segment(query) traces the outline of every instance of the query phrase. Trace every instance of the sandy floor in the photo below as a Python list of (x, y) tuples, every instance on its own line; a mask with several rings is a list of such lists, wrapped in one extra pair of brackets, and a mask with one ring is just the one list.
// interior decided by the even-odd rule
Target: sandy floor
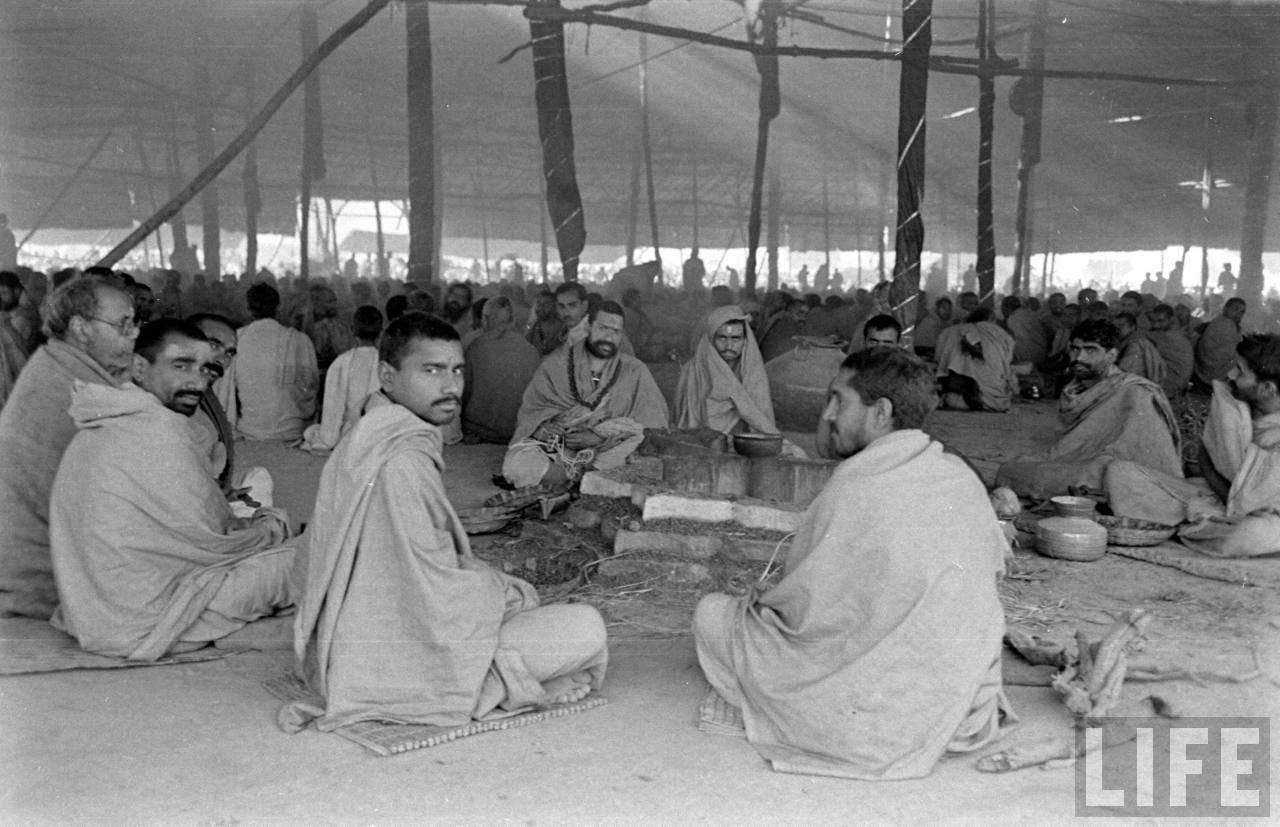
[[(492, 733), (384, 759), (334, 735), (282, 733), (274, 723), (278, 703), (261, 685), (292, 666), (285, 652), (249, 652), (206, 664), (0, 677), (0, 824), (251, 824), (476, 822), (811, 823), (816, 821), (1058, 823), (1073, 817), (1073, 770), (1029, 770), (1002, 776), (978, 774), (970, 757), (945, 760), (927, 780), (872, 783), (773, 774), (744, 740), (701, 734), (695, 727), (696, 706), (706, 690), (687, 634), (655, 639), (614, 622), (606, 707), (516, 730)], [(1144, 659), (1243, 676), (1252, 668), (1251, 648), (1260, 647), (1271, 676), (1280, 676), (1280, 593), (1208, 581), (1169, 569), (1111, 556), (1095, 564), (1073, 564), (1030, 555), (1023, 558), (1033, 577), (1008, 584), (1005, 601), (1010, 618), (1047, 637), (1066, 640), (1078, 627), (1098, 633), (1116, 610), (1142, 605), (1156, 616)], [(1044, 437), (1053, 424), (1050, 405), (1019, 405), (1011, 415), (952, 415), (935, 418), (931, 430), (965, 452), (986, 476), (999, 460)], [(1277, 685), (1262, 677), (1242, 684), (1182, 681), (1126, 687), (1126, 699), (1158, 693), (1184, 714), (1272, 716), (1279, 712)], [(251, 445), (238, 455), (275, 470), (279, 503), (305, 523), (322, 460), (276, 447)], [(449, 448), (447, 483), (459, 506), (473, 505), (495, 490), (487, 482), (501, 458), (500, 446)], [(1046, 688), (1012, 687), (1009, 693), (1022, 722), (1005, 746), (1065, 733), (1069, 719), (1056, 695)], [(670, 610), (662, 622), (674, 629)]]

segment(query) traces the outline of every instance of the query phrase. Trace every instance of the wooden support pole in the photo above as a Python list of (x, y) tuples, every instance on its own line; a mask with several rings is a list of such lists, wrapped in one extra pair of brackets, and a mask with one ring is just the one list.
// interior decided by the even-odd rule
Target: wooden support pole
[[(551, 220), (565, 281), (577, 281), (579, 260), (586, 241), (585, 220), (581, 196), (576, 177), (574, 142), (565, 53), (563, 23), (530, 19), (530, 30), (533, 41), (533, 62), (539, 135), (542, 148), (542, 187), (547, 214)], [(536, 0), (536, 5), (557, 8), (560, 0)], [(539, 210), (540, 224), (545, 234), (545, 222)], [(544, 263), (543, 278), (545, 283), (547, 269)]]
[(428, 0), (404, 0), (407, 36), (408, 141), (409, 243), (408, 281), (432, 282), (436, 277), (439, 252), (435, 247), (436, 172), (432, 51)]
[(822, 183), (823, 215), (823, 228), (824, 262), (825, 270), (830, 276), (831, 270), (831, 243), (830, 220), (830, 209), (828, 187), (828, 182), (825, 174)]
[[(978, 108), (980, 132), (978, 168), (977, 217), (977, 255), (976, 270), (978, 281), (978, 292), (984, 306), (994, 308), (995, 274), (995, 247), (993, 214), (992, 153), (995, 97), (994, 77), (988, 70), (979, 74), (979, 104)], [(984, 68), (994, 59), (994, 39), (993, 0), (979, 0), (978, 49)]]
[[(171, 105), (169, 109), (170, 120), (169, 149), (169, 169), (172, 192), (170, 204), (182, 191), (181, 153), (177, 132), (177, 110)], [(170, 264), (173, 269), (178, 269), (178, 263), (188, 262), (190, 248), (185, 217), (180, 204), (172, 216), (170, 227), (174, 254), (178, 256), (177, 261), (171, 255)], [(192, 198), (199, 191), (192, 191)]]
[(649, 111), (649, 90), (647, 64), (648, 60), (647, 41), (646, 34), (640, 33), (640, 60), (639, 64), (640, 80), (641, 140), (652, 247), (654, 252), (654, 260), (661, 264), (661, 252), (654, 177)]
[(1280, 52), (1276, 44), (1280, 27), (1273, 24), (1269, 29), (1255, 34), (1242, 50), (1253, 72), (1268, 79), (1268, 83), (1255, 89), (1247, 108), (1247, 171), (1240, 257), (1238, 293), (1253, 310), (1260, 310), (1264, 286), (1263, 281), (1262, 255), (1266, 241), (1266, 230), (1277, 133), (1280, 120)]
[(381, 195), (377, 173), (377, 161), (369, 109), (367, 102), (364, 112), (364, 130), (369, 166), (370, 181), (373, 198), (373, 203), (375, 222), (376, 248), (376, 265), (373, 271), (377, 278), (389, 278), (389, 267), (386, 258), (384, 230), (381, 209)]
[[(1038, 76), (1018, 79), (1010, 99), (1015, 112), (1023, 118), (1022, 139), (1018, 170), (1018, 183), (1015, 225), (1015, 251), (1012, 281), (1013, 293), (1030, 292), (1029, 269), (1033, 246), (1034, 230), (1034, 218), (1032, 211), (1033, 169), (1039, 163), (1043, 113), (1043, 78)], [(1029, 68), (1043, 69), (1045, 60), (1045, 20), (1048, 13), (1047, 0), (1037, 0), (1033, 13), (1035, 18), (1027, 34), (1026, 47), (1026, 60)]]
[[(258, 241), (258, 221), (261, 210), (261, 196), (258, 177), (258, 164), (256, 142), (250, 142), (246, 148), (242, 176), (242, 186), (245, 215), (246, 254), (244, 275), (251, 278), (257, 273)], [(247, 126), (251, 121), (255, 109), (253, 68), (252, 63), (246, 63), (244, 82), (245, 105), (244, 114)]]
[(299, 243), (300, 257), (299, 275), (305, 278), (309, 277), (310, 249), (309, 234), (312, 206), (311, 179), (304, 169), (300, 177)]
[(890, 290), (890, 304), (905, 329), (914, 325), (919, 308), (912, 306), (920, 288), (920, 269), (925, 229), (922, 213), (925, 187), (926, 109), (929, 70), (928, 59), (932, 43), (932, 0), (903, 0), (903, 39), (899, 101), (897, 168), (897, 220), (895, 236), (894, 278)]
[(638, 141), (633, 153), (629, 192), (626, 255), (627, 267), (634, 266), (638, 234), (638, 213), (640, 178), (642, 159)]
[[(761, 217), (770, 123), (780, 113), (780, 86), (778, 57), (775, 53), (757, 56), (756, 62), (761, 81), (759, 96), (756, 150), (753, 171), (752, 190), (747, 232), (747, 255), (744, 287), (754, 291), (757, 283), (757, 253), (760, 239)], [(765, 46), (771, 48), (777, 47), (778, 0), (761, 0), (756, 23)], [(748, 30), (754, 40), (756, 28), (752, 27)]]
[(699, 199), (698, 176), (698, 161), (695, 146), (691, 147), (692, 159), (692, 247), (695, 252), (700, 249), (699, 228)]
[[(152, 181), (152, 172), (140, 129), (135, 129), (134, 136), (134, 143), (139, 159), (145, 180), (151, 209), (153, 213), (158, 209), (155, 193)], [(157, 227), (156, 236), (156, 245), (161, 269), (167, 268), (167, 260), (161, 237)]]
[[(201, 193), (203, 269), (208, 279), (217, 280), (221, 278), (220, 246), (220, 217), (218, 191), (215, 177), (203, 189)], [(201, 62), (196, 69), (197, 78), (196, 82), (197, 94), (195, 118), (196, 142), (199, 162), (203, 168), (211, 163), (213, 155), (213, 134), (215, 127), (212, 108), (209, 103), (211, 96), (207, 65)]]
[(781, 281), (779, 253), (780, 242), (782, 190), (781, 178), (776, 160), (769, 168), (768, 183), (768, 217), (766, 241), (766, 249), (768, 269), (768, 290), (777, 290)]
[(476, 169), (476, 194), (481, 217), (481, 228), (482, 254), (484, 258), (484, 271), (486, 283), (492, 280), (492, 272), (490, 266), (490, 258), (487, 219), (487, 206), (482, 179), (482, 166), (478, 156), (475, 163)]
[(172, 217), (243, 151), (291, 94), (323, 60), (388, 4), (391, 0), (370, 0), (366, 6), (330, 35), (299, 67), (271, 97), (250, 123), (218, 156), (159, 211), (131, 233), (99, 261), (100, 266), (111, 266), (138, 243), (163, 223)]

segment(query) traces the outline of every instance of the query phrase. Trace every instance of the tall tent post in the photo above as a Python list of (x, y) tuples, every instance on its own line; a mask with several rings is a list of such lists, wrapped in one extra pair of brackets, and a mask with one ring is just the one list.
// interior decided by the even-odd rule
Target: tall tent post
[(633, 153), (629, 191), (626, 254), (626, 263), (628, 267), (634, 266), (638, 234), (638, 211), (641, 163), (641, 152), (637, 141)]
[(311, 205), (311, 180), (304, 169), (300, 177), (300, 202), (298, 231), (299, 251), (300, 260), (299, 265), (299, 274), (304, 278), (309, 277), (309, 236)]
[(475, 161), (476, 173), (476, 191), (481, 220), (482, 253), (484, 260), (484, 271), (486, 283), (492, 280), (492, 273), (490, 265), (490, 260), (487, 215), (487, 206), (482, 179), (482, 166), (478, 156)]
[(983, 306), (994, 307), (995, 277), (995, 247), (993, 214), (992, 155), (995, 95), (993, 70), (996, 57), (993, 44), (994, 16), (994, 0), (979, 0), (978, 31), (977, 41), (980, 58), (978, 115), (980, 128), (977, 205), (977, 255), (976, 270), (978, 281), (978, 290)]
[[(171, 185), (173, 192), (170, 203), (172, 203), (183, 190), (179, 184), (182, 180), (180, 147), (177, 132), (177, 117), (176, 108), (171, 105), (169, 109), (170, 121), (169, 148), (169, 166)], [(186, 261), (189, 249), (189, 242), (185, 216), (181, 209), (182, 203), (174, 211), (170, 225), (174, 253), (179, 255), (179, 261)], [(183, 203), (190, 200), (199, 190), (195, 190)], [(174, 264), (171, 256), (170, 265)]]
[(547, 202), (546, 179), (542, 177), (542, 202), (537, 213), (539, 225), (540, 249), (540, 275), (542, 283), (546, 284), (549, 280), (548, 253), (547, 220), (546, 208)]
[[(302, 63), (271, 97), (250, 123), (215, 159), (143, 224), (136, 228), (98, 262), (99, 266), (110, 267), (145, 237), (171, 218), (242, 152), (290, 96), (322, 61), (387, 5), (391, 0), (370, 0), (367, 4), (327, 38)], [(174, 136), (172, 150), (176, 170), (176, 136)]]
[(824, 268), (826, 268), (826, 272), (830, 275), (831, 257), (830, 210), (828, 187), (828, 182), (825, 173), (822, 182), (823, 216)]
[(696, 143), (691, 148), (692, 176), (692, 248), (696, 249), (700, 248), (699, 229), (699, 199), (698, 176), (698, 162), (696, 150)]
[(894, 276), (890, 292), (890, 304), (905, 330), (914, 325), (919, 308), (910, 306), (919, 294), (921, 260), (925, 231), (922, 213), (925, 188), (926, 153), (926, 110), (929, 74), (928, 61), (932, 43), (932, 0), (903, 0), (903, 39), (900, 86), (897, 161), (897, 222), (895, 238)]
[(1209, 269), (1208, 253), (1210, 242), (1212, 200), (1215, 181), (1213, 149), (1216, 136), (1214, 126), (1216, 122), (1216, 114), (1206, 93), (1206, 113), (1203, 134), (1203, 162), (1200, 223), (1201, 235), (1201, 267), (1199, 297), (1202, 304), (1208, 291)]
[[(152, 212), (158, 208), (152, 180), (152, 173), (140, 129), (135, 128), (134, 137), (134, 144), (145, 179), (147, 190)], [(166, 257), (162, 240), (157, 228), (155, 241), (161, 268), (167, 269)]]
[[(1033, 248), (1034, 218), (1032, 214), (1033, 170), (1040, 160), (1043, 108), (1043, 76), (1031, 75), (1019, 79), (1014, 86), (1010, 102), (1015, 112), (1023, 119), (1022, 138), (1018, 170), (1018, 182), (1015, 225), (1015, 253), (1012, 279), (1013, 293), (1030, 292), (1030, 276), (1029, 267)], [(1037, 0), (1033, 13), (1035, 19), (1026, 36), (1026, 53), (1027, 67), (1037, 72), (1043, 70), (1045, 61), (1045, 20), (1048, 12), (1046, 0)]]
[(776, 152), (774, 162), (769, 165), (768, 174), (768, 215), (766, 239), (766, 250), (768, 270), (768, 290), (777, 290), (781, 282), (781, 277), (779, 257), (781, 214), (781, 178), (778, 168)]
[[(777, 53), (771, 53), (755, 57), (757, 69), (761, 78), (759, 97), (756, 150), (753, 171), (752, 190), (747, 232), (747, 255), (744, 287), (754, 291), (757, 281), (757, 254), (760, 238), (762, 205), (770, 123), (780, 113), (779, 63)], [(777, 22), (779, 14), (779, 0), (760, 0), (757, 16), (747, 18), (748, 35), (753, 43), (760, 36), (766, 48), (773, 49), (777, 46)]]
[(437, 150), (435, 129), (431, 32), (428, 0), (405, 0), (405, 20), (407, 40), (407, 85), (409, 228), (409, 256), (407, 280), (431, 282), (437, 276), (439, 252), (435, 247), (436, 166), (435, 155)]
[[(883, 156), (879, 156), (878, 176), (881, 185), (877, 189), (878, 203), (876, 228), (877, 240), (877, 283), (885, 281), (887, 268), (885, 235), (888, 229), (884, 226), (889, 210), (887, 200), (892, 184), (889, 164), (885, 163)], [(891, 66), (888, 62), (883, 62), (880, 69), (881, 107), (881, 123), (887, 126), (891, 121), (891, 106), (892, 94), (890, 90)], [(883, 35), (883, 53), (888, 54), (893, 52), (893, 10), (896, 0), (885, 0), (886, 4), (885, 24)]]
[(1251, 76), (1268, 78), (1270, 82), (1253, 87), (1249, 108), (1247, 164), (1240, 255), (1238, 293), (1247, 301), (1250, 308), (1260, 308), (1264, 286), (1262, 259), (1266, 236), (1270, 192), (1280, 109), (1280, 51), (1277, 45), (1278, 29), (1274, 24), (1270, 30), (1256, 33), (1245, 43), (1243, 50)]
[[(258, 221), (262, 205), (259, 184), (256, 142), (250, 142), (246, 148), (242, 176), (242, 185), (245, 214), (246, 256), (244, 273), (251, 278), (257, 271), (258, 239)], [(245, 109), (246, 128), (251, 121), (255, 108), (253, 66), (251, 62), (246, 62), (244, 79)]]
[(339, 241), (337, 233), (336, 221), (342, 210), (341, 206), (337, 211), (334, 210), (330, 194), (326, 193), (324, 200), (326, 209), (329, 246), (326, 250), (327, 255), (331, 253), (334, 261), (330, 272), (339, 272), (342, 264), (339, 247)]
[[(216, 280), (221, 277), (220, 246), (220, 223), (218, 190), (216, 178), (211, 180), (201, 193), (203, 269), (207, 277)], [(213, 135), (215, 127), (207, 65), (202, 62), (196, 68), (196, 89), (195, 115), (196, 143), (199, 162), (202, 168), (207, 166), (213, 159)]]
[(387, 278), (389, 274), (388, 263), (386, 259), (385, 240), (381, 208), (381, 195), (377, 173), (377, 162), (368, 103), (366, 102), (364, 113), (364, 130), (369, 166), (370, 183), (372, 189), (375, 224), (376, 246), (376, 265), (373, 271), (377, 278)]
[[(563, 23), (530, 20), (538, 127), (542, 150), (542, 176), (545, 211), (552, 223), (565, 281), (577, 281), (578, 264), (586, 239), (585, 217), (576, 175), (571, 108), (568, 89)], [(559, 0), (536, 0), (535, 6), (559, 8)]]
[(655, 260), (661, 265), (661, 251), (654, 177), (649, 109), (648, 58), (647, 35), (640, 33), (640, 59), (639, 64), (640, 80), (641, 140), (651, 237)]

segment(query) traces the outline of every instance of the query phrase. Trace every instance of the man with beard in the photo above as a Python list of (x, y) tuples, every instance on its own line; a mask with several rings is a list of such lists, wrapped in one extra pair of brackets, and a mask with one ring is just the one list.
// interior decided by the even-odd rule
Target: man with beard
[[(578, 282), (565, 282), (558, 286), (554, 292), (556, 316), (561, 325), (560, 334), (561, 348), (565, 344), (571, 346), (579, 344), (587, 338), (590, 322), (588, 316), (590, 305), (586, 288)], [(617, 348), (624, 354), (634, 356), (634, 348), (624, 330)]]
[(1214, 381), (1214, 394), (1205, 425), (1199, 463), (1204, 478), (1183, 479), (1136, 462), (1114, 461), (1106, 470), (1106, 490), (1113, 513), (1169, 525), (1182, 525), (1178, 536), (1188, 546), (1213, 556), (1234, 557), (1262, 555), (1280, 551), (1280, 518), (1275, 508), (1280, 499), (1280, 336), (1246, 335), (1239, 345), (1226, 382)]
[(616, 302), (605, 301), (587, 315), (589, 326), (586, 340), (564, 346), (543, 359), (524, 393), (513, 437), (503, 464), (503, 477), (516, 487), (578, 479), (588, 468), (609, 468), (621, 466), (642, 441), (644, 428), (665, 428), (668, 423), (667, 404), (645, 364), (618, 350), (623, 337), (624, 311)]
[(0, 271), (0, 408), (2, 408), (16, 381), (18, 376), (26, 362), (27, 353), (23, 343), (23, 338), (11, 322), (11, 314), (19, 307), (23, 289), (21, 281), (15, 273), (7, 271)]
[(1043, 498), (1073, 492), (1101, 495), (1104, 469), (1116, 460), (1131, 460), (1175, 477), (1181, 477), (1180, 438), (1176, 419), (1164, 392), (1153, 382), (1122, 370), (1116, 365), (1119, 331), (1108, 321), (1086, 320), (1073, 329), (1068, 350), (1073, 380), (1063, 388), (1059, 402), (1059, 436), (1044, 457), (1019, 457), (1000, 466), (995, 484), (1008, 487), (1020, 494)]
[(1001, 689), (1001, 652), (1004, 618), (996, 586), (1007, 546), (978, 475), (920, 429), (937, 400), (932, 373), (923, 361), (899, 348), (873, 347), (848, 355), (830, 386), (817, 435), (827, 454), (843, 460), (805, 514), (776, 586), (752, 589), (744, 598), (712, 593), (700, 600), (692, 626), (699, 663), (715, 694), (703, 702), (703, 711), (727, 704), (739, 709), (747, 739), (776, 771), (870, 779), (900, 779), (927, 776), (944, 753), (976, 751), (1001, 737), (1001, 720), (1012, 715)]
[(137, 328), (132, 300), (123, 280), (115, 275), (78, 275), (62, 283), (47, 299), (44, 329), (49, 340), (30, 357), (0, 414), (0, 564), (0, 616), (14, 614), (47, 619), (58, 604), (49, 555), (49, 495), (59, 462), (77, 429), (67, 412), (74, 382), (115, 386), (128, 378)]
[(533, 586), (478, 561), (445, 490), (441, 427), (459, 416), (464, 385), (463, 353), (456, 330), (439, 319), (410, 312), (389, 325), (379, 344), (381, 391), (372, 396), (368, 411), (339, 444), (322, 471), (314, 513), (295, 577), (301, 588), (293, 635), (299, 670), (318, 698), (290, 704), (277, 717), (282, 727), (293, 733), (313, 722), (323, 731), (366, 719), (448, 727), (510, 715), (530, 708), (578, 701), (602, 684), (608, 657), (604, 624), (597, 610), (584, 604), (540, 606)]
[(749, 318), (736, 304), (713, 309), (704, 319), (702, 332), (693, 357), (683, 366), (676, 392), (675, 407), (676, 427), (683, 429), (709, 428), (726, 433), (751, 432), (777, 434), (768, 378), (760, 351), (748, 326)]
[(455, 282), (449, 286), (442, 308), (442, 316), (444, 320), (454, 327), (460, 337), (465, 335), (472, 327), (472, 318), (470, 313), (473, 302), (473, 295), (471, 287), (466, 282)]
[(79, 430), (63, 455), (50, 499), (50, 546), (60, 603), (51, 623), (75, 637), (86, 651), (144, 661), (199, 648), (293, 603), (288, 589), (294, 549), (280, 545), (289, 536), (286, 514), (264, 507), (248, 518), (235, 518), (221, 489), (209, 474), (206, 456), (193, 437), (189, 422), (215, 372), (212, 349), (198, 327), (178, 319), (162, 319), (146, 324), (138, 336), (130, 386), (117, 387), (85, 383), (74, 388), (69, 412)]

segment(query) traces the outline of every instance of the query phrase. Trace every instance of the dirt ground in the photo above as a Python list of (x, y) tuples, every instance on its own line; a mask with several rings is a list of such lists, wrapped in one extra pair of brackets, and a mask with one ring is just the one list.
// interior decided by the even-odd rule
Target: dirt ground
[[(627, 583), (581, 574), (584, 563), (609, 554), (610, 545), (597, 529), (573, 529), (558, 515), (546, 524), (535, 520), (476, 541), (477, 554), (517, 574), (525, 572), (548, 598), (581, 600), (599, 606), (610, 624), (611, 662), (604, 707), (520, 729), (490, 733), (387, 759), (336, 736), (309, 731), (287, 736), (274, 725), (278, 703), (261, 685), (292, 666), (289, 652), (248, 652), (200, 664), (0, 677), (0, 824), (247, 824), (477, 822), (774, 823), (815, 821), (1057, 823), (1073, 818), (1073, 770), (1026, 770), (1001, 776), (977, 773), (971, 756), (947, 759), (925, 780), (872, 783), (774, 774), (743, 739), (699, 733), (695, 713), (705, 690), (687, 630), (692, 607), (706, 590), (740, 588), (760, 575), (763, 566), (713, 563), (710, 581), (692, 583), (660, 578)], [(1110, 555), (1095, 563), (1074, 563), (1020, 552), (1017, 575), (1001, 585), (1008, 621), (1049, 639), (1067, 641), (1078, 628), (1099, 636), (1117, 613), (1140, 606), (1154, 616), (1146, 647), (1133, 660), (1199, 671), (1198, 678), (1125, 686), (1126, 700), (1158, 694), (1182, 715), (1275, 716), (1280, 707), (1280, 590), (1206, 580), (1169, 568)], [(1029, 449), (1053, 427), (1051, 403), (1018, 405), (1010, 415), (936, 414), (929, 430), (966, 454), (988, 479), (1000, 460)], [(276, 472), (277, 501), (306, 523), (322, 460), (274, 446), (251, 445), (238, 454)], [(1022, 723), (999, 746), (1013, 746), (1068, 732), (1069, 718), (1057, 696), (1046, 687), (1009, 686), (1008, 693)], [(497, 490), (488, 482), (503, 453), (499, 446), (459, 446), (446, 451), (448, 488), (458, 507), (475, 505)], [(1241, 683), (1225, 682), (1255, 672), (1255, 650), (1264, 674)]]

